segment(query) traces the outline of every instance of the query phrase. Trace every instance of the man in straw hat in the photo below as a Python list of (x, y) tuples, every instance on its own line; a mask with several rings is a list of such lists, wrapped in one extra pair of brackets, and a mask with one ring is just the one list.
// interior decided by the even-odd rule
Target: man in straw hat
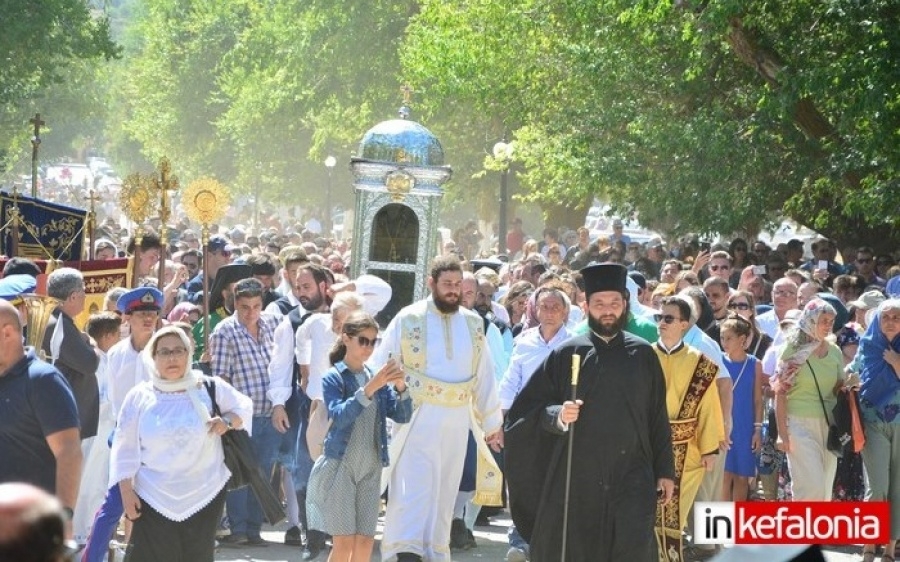
[[(624, 331), (628, 318), (627, 269), (619, 264), (603, 263), (581, 269), (585, 284), (589, 332), (570, 340), (551, 352), (512, 404), (506, 422), (506, 472), (513, 521), (525, 540), (529, 542), (533, 560), (560, 560), (564, 543), (568, 550), (564, 561), (657, 561), (657, 544), (653, 530), (658, 501), (667, 504), (673, 497), (675, 472), (670, 428), (666, 412), (666, 385), (660, 362), (649, 343)], [(581, 377), (573, 400), (572, 372), (575, 361), (580, 367)], [(570, 466), (566, 459), (568, 443), (575, 452)], [(563, 501), (571, 482), (571, 502)], [(563, 519), (567, 520), (568, 533), (563, 537)], [(571, 440), (566, 434), (574, 430)]]

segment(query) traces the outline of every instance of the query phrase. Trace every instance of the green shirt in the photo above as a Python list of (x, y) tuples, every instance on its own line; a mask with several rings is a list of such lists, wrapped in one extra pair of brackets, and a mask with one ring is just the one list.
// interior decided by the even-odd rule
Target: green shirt
[[(192, 329), (195, 344), (193, 362), (199, 362), (201, 356), (205, 350), (204, 323), (202, 318), (195, 324)], [(209, 315), (209, 324), (210, 334), (212, 333), (219, 322), (221, 322), (227, 313), (224, 308), (220, 308)]]
[[(817, 357), (814, 353), (809, 356), (808, 362), (801, 367), (796, 376), (793, 387), (787, 393), (787, 409), (788, 415), (806, 418), (814, 418), (823, 419), (824, 415), (823, 409), (816, 386), (817, 380), (824, 404), (824, 408), (828, 413), (828, 418), (831, 422), (831, 412), (837, 402), (832, 390), (837, 382), (843, 378), (843, 358), (840, 350), (835, 344), (829, 344), (827, 354), (823, 357)], [(781, 353), (782, 358), (790, 356), (796, 350), (791, 346), (787, 346)], [(815, 374), (815, 381), (813, 377), (813, 370)]]

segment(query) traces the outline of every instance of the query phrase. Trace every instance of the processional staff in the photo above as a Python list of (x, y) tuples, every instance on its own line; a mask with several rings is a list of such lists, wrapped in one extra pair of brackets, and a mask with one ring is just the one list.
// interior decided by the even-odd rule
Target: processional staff
[[(153, 178), (139, 173), (132, 173), (126, 177), (122, 184), (120, 195), (120, 202), (124, 214), (135, 226), (135, 253), (141, 245), (144, 231), (144, 224), (150, 215), (152, 197), (151, 193)], [(132, 288), (138, 285), (138, 260), (134, 258), (132, 281)]]
[(31, 141), (32, 143), (32, 174), (31, 196), (36, 199), (37, 196), (38, 164), (38, 155), (41, 142), (40, 133), (41, 126), (46, 124), (41, 118), (40, 113), (36, 113), (34, 117), (28, 121), (34, 126), (34, 133)]
[[(574, 437), (574, 422), (570, 422), (568, 428), (568, 444), (565, 483), (564, 500), (563, 524), (562, 529), (561, 562), (565, 562), (567, 549), (568, 520), (570, 497), (571, 478)], [(572, 354), (572, 360), (571, 383), (571, 402), (577, 401), (577, 389), (581, 363), (581, 358), (579, 354)]]
[(210, 229), (209, 225), (219, 221), (224, 216), (230, 203), (230, 195), (226, 187), (216, 180), (209, 178), (202, 178), (191, 182), (182, 195), (182, 204), (188, 217), (201, 225), (201, 241), (203, 252), (202, 260), (203, 274), (203, 306), (204, 350), (209, 351), (210, 324), (209, 319), (209, 274), (208, 265)]
[(168, 244), (168, 231), (167, 224), (171, 215), (169, 200), (171, 192), (177, 191), (179, 187), (179, 182), (177, 178), (170, 176), (171, 168), (169, 160), (165, 157), (160, 159), (158, 166), (158, 175), (153, 178), (152, 186), (158, 192), (160, 200), (159, 215), (161, 225), (160, 228), (160, 240), (162, 249), (158, 266), (158, 288), (161, 292), (165, 285), (165, 270), (166, 256)]
[(88, 195), (85, 199), (89, 201), (89, 209), (86, 222), (86, 227), (88, 234), (89, 245), (88, 250), (88, 260), (94, 260), (95, 254), (94, 248), (95, 244), (96, 216), (95, 205), (99, 198), (96, 194), (94, 189), (89, 189)]

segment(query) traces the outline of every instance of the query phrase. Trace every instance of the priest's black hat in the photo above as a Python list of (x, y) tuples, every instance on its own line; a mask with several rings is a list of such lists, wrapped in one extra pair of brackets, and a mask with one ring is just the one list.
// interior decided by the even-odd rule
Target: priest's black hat
[(224, 301), (222, 295), (227, 286), (240, 280), (248, 278), (252, 276), (252, 269), (250, 265), (244, 264), (230, 264), (221, 267), (216, 274), (209, 295), (209, 308), (211, 312), (222, 306)]
[(584, 281), (586, 297), (590, 297), (593, 293), (607, 291), (615, 291), (620, 293), (628, 299), (627, 283), (626, 279), (628, 275), (627, 268), (620, 264), (608, 262), (598, 264), (590, 265), (580, 270)]

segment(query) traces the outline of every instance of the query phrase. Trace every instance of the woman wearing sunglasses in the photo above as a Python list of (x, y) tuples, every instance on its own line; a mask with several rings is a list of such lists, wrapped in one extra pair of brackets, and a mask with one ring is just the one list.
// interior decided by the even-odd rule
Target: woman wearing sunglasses
[(734, 312), (750, 322), (751, 326), (751, 336), (747, 341), (746, 351), (761, 361), (772, 343), (772, 338), (768, 335), (760, 331), (756, 324), (756, 304), (754, 296), (750, 291), (744, 290), (738, 290), (731, 293), (727, 306), (730, 313)]
[(333, 366), (323, 380), (324, 401), (332, 424), (324, 441), (324, 454), (315, 462), (308, 484), (307, 507), (310, 528), (324, 531), (333, 536), (333, 549), (328, 560), (344, 562), (370, 560), (380, 505), (382, 467), (388, 464), (386, 417), (402, 424), (408, 422), (412, 414), (412, 401), (405, 383), (403, 369), (392, 358), (375, 374), (365, 365), (373, 353), (379, 327), (371, 316), (359, 310), (350, 314), (343, 323), (340, 334), (329, 355)]

